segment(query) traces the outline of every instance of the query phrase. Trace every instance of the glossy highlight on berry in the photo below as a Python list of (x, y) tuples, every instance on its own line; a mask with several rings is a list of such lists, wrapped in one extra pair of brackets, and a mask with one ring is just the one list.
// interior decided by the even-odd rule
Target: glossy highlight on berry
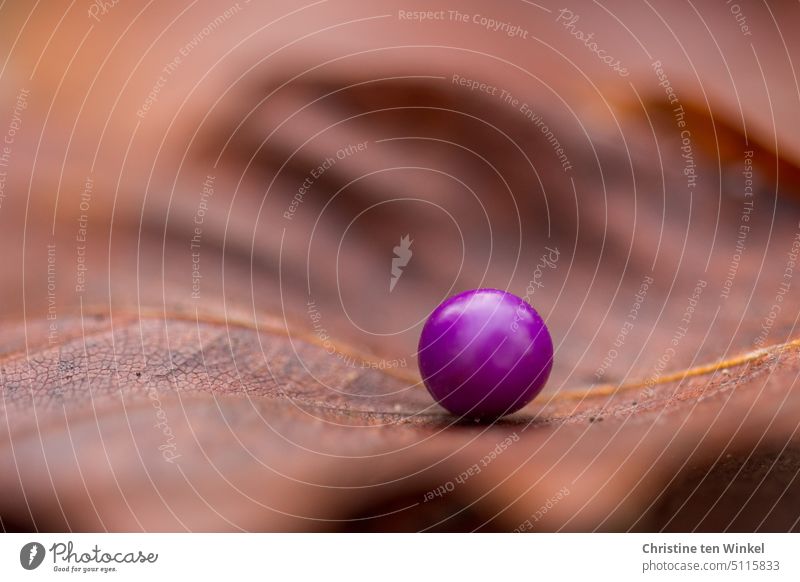
[(542, 317), (526, 302), (516, 295), (496, 289), (477, 289), (464, 292), (446, 300), (433, 311), (424, 325), (419, 344), (419, 363), (421, 375), (428, 390), (437, 402), (453, 414), (470, 417), (495, 418), (515, 412), (530, 402), (543, 388), (551, 372), (553, 359), (553, 343)]

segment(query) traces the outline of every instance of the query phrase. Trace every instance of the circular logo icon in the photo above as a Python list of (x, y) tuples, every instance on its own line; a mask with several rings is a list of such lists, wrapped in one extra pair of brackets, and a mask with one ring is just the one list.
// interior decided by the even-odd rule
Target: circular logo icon
[(40, 566), (44, 559), (46, 551), (43, 545), (37, 542), (30, 542), (23, 546), (20, 552), (20, 562), (23, 568), (27, 570), (32, 570)]

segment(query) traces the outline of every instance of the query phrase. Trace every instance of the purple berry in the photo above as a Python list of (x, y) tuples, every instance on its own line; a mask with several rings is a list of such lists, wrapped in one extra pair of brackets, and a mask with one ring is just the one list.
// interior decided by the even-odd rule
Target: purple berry
[(517, 411), (531, 401), (543, 388), (550, 374), (553, 358), (553, 344), (544, 321), (528, 303), (511, 293), (493, 289), (476, 289), (459, 294), (445, 301), (435, 309), (424, 325), (419, 344), (419, 367), (426, 386), (438, 403), (455, 415), (475, 417), (497, 417)]

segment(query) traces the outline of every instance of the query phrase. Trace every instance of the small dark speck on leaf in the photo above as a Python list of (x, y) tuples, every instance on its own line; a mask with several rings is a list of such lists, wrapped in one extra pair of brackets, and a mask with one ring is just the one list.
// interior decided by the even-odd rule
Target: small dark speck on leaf
[(75, 363), (71, 361), (65, 360), (60, 360), (58, 363), (58, 368), (59, 372), (63, 373), (72, 372), (75, 368)]

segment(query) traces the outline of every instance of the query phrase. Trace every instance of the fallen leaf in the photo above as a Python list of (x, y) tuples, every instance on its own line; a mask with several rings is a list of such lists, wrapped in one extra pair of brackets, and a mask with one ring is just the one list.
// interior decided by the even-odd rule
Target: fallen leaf
[[(748, 16), (758, 38), (744, 43), (726, 6), (626, 6), (627, 35), (607, 7), (578, 1), (573, 8), (611, 54), (624, 55), (630, 76), (617, 76), (541, 7), (526, 2), (496, 8), (498, 18), (525, 24), (529, 39), (507, 38), (471, 26), (408, 26), (391, 15), (399, 6), (343, 2), (305, 7), (277, 2), (247, 7), (186, 54), (153, 101), (146, 101), (164, 69), (218, 10), (164, 3), (145, 12), (123, 2), (101, 23), (88, 22), (81, 10), (33, 11), (13, 4), (0, 27), (14, 42), (0, 90), (1, 111), (21, 113), (0, 203), (4, 271), (0, 275), (2, 434), (0, 438), (0, 519), (5, 530), (543, 530), (798, 530), (797, 295), (799, 149), (793, 126), (797, 89), (790, 56), (797, 42), (777, 25), (795, 18), (790, 6), (754, 8)], [(423, 320), (440, 301), (458, 291), (481, 286), (502, 287), (525, 297), (543, 314), (556, 343), (554, 369), (545, 394), (516, 414), (490, 425), (452, 418), (431, 400), (416, 374), (415, 349)], [(393, 247), (408, 235), (414, 252), (395, 287), (390, 286)], [(679, 102), (671, 102), (653, 63), (659, 63)], [(472, 90), (458, 78), (478, 81), (498, 91)]]

